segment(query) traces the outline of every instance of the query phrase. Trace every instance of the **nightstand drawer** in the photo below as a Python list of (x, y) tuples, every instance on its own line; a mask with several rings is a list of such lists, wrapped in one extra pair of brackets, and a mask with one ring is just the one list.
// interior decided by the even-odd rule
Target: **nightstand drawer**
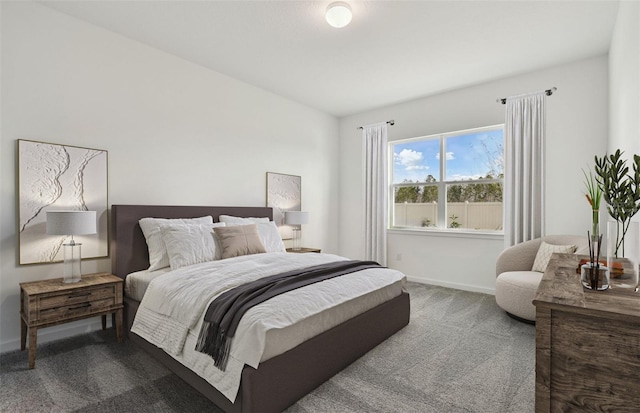
[(42, 322), (73, 318), (75, 317), (88, 315), (96, 312), (100, 312), (104, 311), (115, 304), (115, 296), (112, 297), (91, 301), (65, 305), (63, 306), (39, 310), (35, 320)]
[(108, 286), (101, 286), (94, 288), (86, 288), (76, 291), (66, 291), (59, 294), (42, 297), (37, 297), (38, 302), (36, 308), (42, 310), (65, 306), (71, 306), (78, 304), (102, 300), (102, 299), (109, 298), (113, 301), (115, 301), (116, 291), (115, 292), (116, 285), (110, 285)]

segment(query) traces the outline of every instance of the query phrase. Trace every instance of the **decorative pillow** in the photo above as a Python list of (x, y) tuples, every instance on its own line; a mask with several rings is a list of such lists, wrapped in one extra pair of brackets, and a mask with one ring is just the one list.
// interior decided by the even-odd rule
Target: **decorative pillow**
[(576, 249), (576, 245), (556, 245), (545, 243), (547, 242), (542, 241), (533, 264), (532, 271), (544, 272), (546, 268), (553, 253), (574, 253)]
[(219, 215), (219, 221), (224, 222), (227, 226), (238, 225), (247, 225), (255, 223), (266, 222), (270, 222), (269, 217), (253, 217), (245, 218), (226, 215)]
[[(221, 227), (225, 225), (224, 223), (218, 223), (207, 225), (164, 225), (161, 229), (162, 236), (167, 252), (171, 269), (174, 270), (186, 266), (215, 260), (217, 251), (215, 238), (213, 232), (213, 227)], [(217, 255), (219, 260), (220, 254)]]
[(245, 225), (218, 227), (213, 229), (220, 243), (222, 254), (222, 259), (245, 255), (261, 253), (265, 253), (266, 251), (260, 239), (256, 223), (249, 225)]
[(265, 217), (257, 218), (244, 218), (225, 215), (220, 215), (219, 219), (221, 222), (225, 222), (227, 227), (231, 226), (255, 224), (257, 225), (259, 236), (265, 248), (266, 252), (286, 252), (286, 248), (279, 233), (278, 229), (274, 222)]
[(174, 224), (193, 225), (213, 224), (213, 219), (211, 216), (199, 217), (201, 218), (183, 219), (144, 218), (139, 220), (139, 223), (147, 243), (149, 251), (149, 258), (150, 266), (148, 270), (153, 271), (170, 266), (169, 258), (167, 254), (166, 248), (162, 239), (161, 228), (162, 225)]

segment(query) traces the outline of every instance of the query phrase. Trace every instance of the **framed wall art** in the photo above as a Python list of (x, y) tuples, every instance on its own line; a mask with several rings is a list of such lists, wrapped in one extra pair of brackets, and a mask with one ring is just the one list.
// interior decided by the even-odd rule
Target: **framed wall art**
[(46, 229), (47, 211), (96, 211), (96, 233), (89, 235), (76, 235), (73, 240), (82, 244), (82, 258), (108, 257), (108, 220), (107, 216), (108, 166), (107, 151), (103, 150), (25, 140), (18, 140), (19, 254), (19, 264), (28, 264), (63, 261), (62, 245), (71, 238), (66, 235), (48, 235)]
[(273, 218), (275, 223), (278, 227), (282, 239), (292, 239), (292, 227), (284, 224), (284, 211), (301, 211), (301, 177), (299, 176), (267, 172), (267, 206), (273, 208)]

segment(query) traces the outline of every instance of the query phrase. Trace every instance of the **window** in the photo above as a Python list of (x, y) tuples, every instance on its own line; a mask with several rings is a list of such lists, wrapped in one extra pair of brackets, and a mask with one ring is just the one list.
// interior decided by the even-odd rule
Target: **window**
[(442, 229), (446, 228), (485, 231), (502, 231), (503, 202), (504, 152), (503, 125), (494, 126), (390, 142), (391, 165), (391, 228), (425, 228)]

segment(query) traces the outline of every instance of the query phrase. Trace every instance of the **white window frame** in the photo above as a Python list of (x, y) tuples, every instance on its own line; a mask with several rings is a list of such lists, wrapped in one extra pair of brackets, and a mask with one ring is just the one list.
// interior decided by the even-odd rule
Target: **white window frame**
[[(477, 230), (469, 228), (451, 228), (439, 226), (434, 227), (394, 226), (395, 188), (421, 186), (436, 186), (438, 190), (438, 205), (444, 205), (444, 208), (438, 208), (438, 224), (447, 223), (447, 198), (446, 187), (451, 184), (466, 184), (502, 183), (504, 187), (504, 178), (467, 180), (445, 180), (446, 172), (446, 139), (450, 137), (492, 130), (502, 129), (504, 137), (504, 124), (498, 124), (489, 126), (455, 131), (392, 141), (388, 142), (389, 165), (388, 216), (388, 232), (399, 233), (411, 232), (416, 233), (438, 233), (447, 234), (451, 233), (470, 234), (480, 234), (490, 237), (501, 237), (504, 233), (503, 229), (499, 230), (491, 230), (487, 229)], [(393, 146), (397, 144), (440, 139), (440, 146), (439, 179), (434, 183), (393, 183), (393, 171), (394, 159)], [(503, 202), (503, 215), (504, 213), (504, 200)]]

